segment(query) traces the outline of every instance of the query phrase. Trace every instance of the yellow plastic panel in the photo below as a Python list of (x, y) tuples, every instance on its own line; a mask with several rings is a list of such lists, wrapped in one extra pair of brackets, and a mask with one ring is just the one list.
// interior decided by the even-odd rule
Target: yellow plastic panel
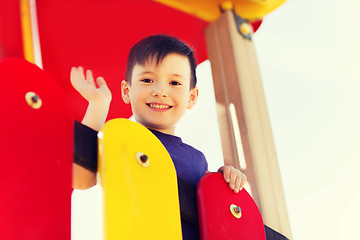
[[(108, 240), (127, 239), (182, 239), (179, 202), (178, 195), (176, 172), (172, 161), (167, 151), (158, 139), (147, 129), (141, 125), (126, 119), (115, 119), (107, 122), (99, 133), (99, 169), (101, 181), (101, 185), (103, 189), (104, 235), (104, 239)], [(148, 159), (143, 156), (141, 161), (140, 156), (146, 155)]]
[(221, 15), (220, 8), (221, 5), (226, 6), (226, 10), (230, 5), (239, 16), (245, 19), (252, 20), (261, 19), (267, 14), (274, 10), (287, 0), (228, 0), (230, 1), (222, 0), (200, 0), (196, 1), (192, 0), (153, 0), (169, 6), (175, 8), (202, 19), (211, 22), (217, 19)]

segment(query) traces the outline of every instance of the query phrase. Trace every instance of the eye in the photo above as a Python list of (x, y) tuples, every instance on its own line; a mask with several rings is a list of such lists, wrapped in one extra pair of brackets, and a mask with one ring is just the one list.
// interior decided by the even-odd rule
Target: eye
[(148, 78), (145, 78), (140, 80), (143, 82), (146, 83), (152, 83), (153, 81), (152, 80)]
[(174, 80), (170, 82), (170, 85), (176, 86), (180, 86), (182, 84), (179, 82)]

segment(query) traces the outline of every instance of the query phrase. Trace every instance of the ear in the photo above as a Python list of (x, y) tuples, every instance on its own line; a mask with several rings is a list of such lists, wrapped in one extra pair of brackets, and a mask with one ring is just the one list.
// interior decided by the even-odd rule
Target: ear
[(199, 92), (198, 88), (196, 87), (194, 87), (194, 88), (190, 90), (189, 102), (188, 103), (187, 109), (191, 109), (196, 103), (198, 98)]
[(121, 84), (121, 90), (123, 101), (127, 104), (129, 104), (131, 102), (130, 99), (130, 87), (129, 83), (125, 80), (123, 80)]

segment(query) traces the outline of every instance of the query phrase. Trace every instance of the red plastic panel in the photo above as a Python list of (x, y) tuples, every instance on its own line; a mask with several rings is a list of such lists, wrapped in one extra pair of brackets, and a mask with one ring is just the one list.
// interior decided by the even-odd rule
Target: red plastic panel
[[(234, 193), (225, 182), (221, 173), (212, 173), (206, 175), (199, 181), (197, 189), (197, 195), (199, 219), (201, 239), (204, 240), (217, 240), (221, 239), (232, 240), (266, 240), (264, 226), (261, 215), (255, 203), (250, 195), (243, 189), (238, 193)], [(230, 210), (232, 203), (241, 208), (241, 217), (239, 218), (234, 217)]]
[[(1, 152), (0, 163), (1, 167), (0, 184), (1, 193), (0, 206), (0, 238), (16, 240), (25, 239), (29, 240), (52, 239), (66, 240), (70, 238), (71, 200), (71, 182), (73, 147), (73, 119), (68, 106), (66, 96), (56, 81), (43, 71), (34, 65), (23, 60), (14, 58), (6, 60), (0, 63), (0, 76), (2, 95), (0, 126), (2, 127), (0, 140)], [(25, 99), (26, 93), (31, 91), (37, 93), (43, 103), (39, 109), (30, 108)]]
[(20, 8), (20, 0), (12, 1), (0, 0), (0, 60), (1, 60), (7, 57), (23, 57), (23, 47), (21, 27)]
[(259, 29), (263, 21), (263, 19), (259, 19), (259, 20), (252, 21), (251, 24), (253, 28), (254, 33)]

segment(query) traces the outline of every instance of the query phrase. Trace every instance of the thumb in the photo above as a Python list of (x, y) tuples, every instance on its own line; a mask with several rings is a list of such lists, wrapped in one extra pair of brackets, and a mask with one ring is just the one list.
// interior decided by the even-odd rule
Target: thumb
[(96, 79), (96, 83), (99, 88), (106, 87), (107, 87), (107, 85), (105, 79), (103, 77), (99, 77), (97, 78)]

